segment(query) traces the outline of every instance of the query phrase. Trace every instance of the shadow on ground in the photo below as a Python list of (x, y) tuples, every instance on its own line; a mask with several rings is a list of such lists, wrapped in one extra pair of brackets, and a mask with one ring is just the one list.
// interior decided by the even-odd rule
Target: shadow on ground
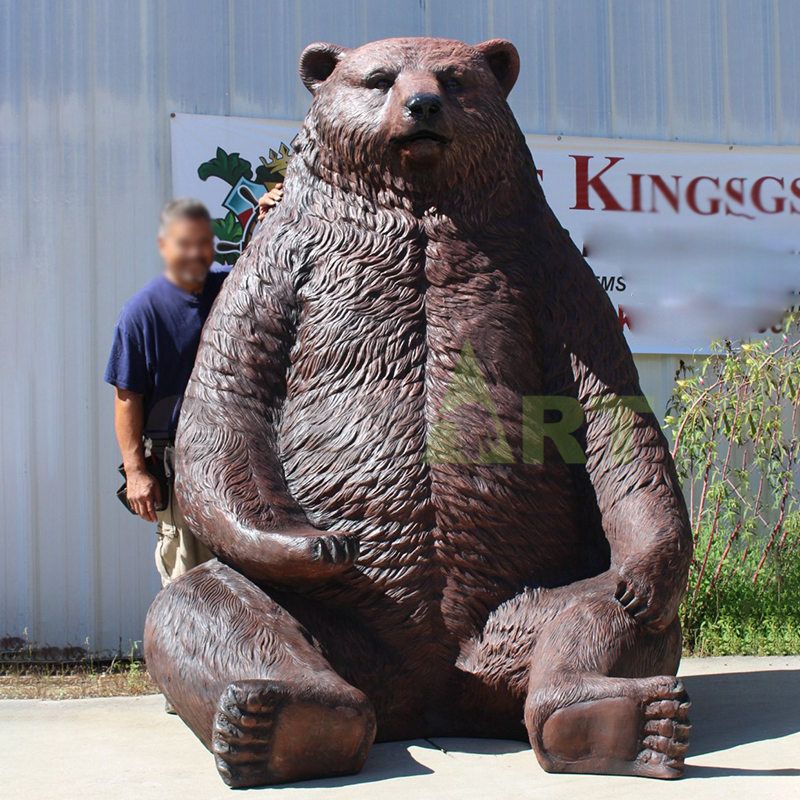
[(293, 786), (299, 788), (329, 788), (382, 781), (398, 778), (431, 774), (433, 770), (418, 762), (408, 750), (410, 746), (435, 747), (431, 742), (421, 739), (399, 743), (383, 743), (374, 745), (361, 772), (349, 776), (311, 780), (292, 784), (284, 784), (280, 786)]
[(783, 737), (800, 731), (800, 670), (778, 670), (770, 671), (729, 673), (688, 676), (682, 678), (692, 700), (691, 719), (693, 724), (691, 754), (698, 755), (727, 749), (749, 743)]
[[(771, 671), (727, 673), (687, 676), (682, 678), (692, 701), (691, 718), (693, 725), (690, 754), (696, 756), (755, 742), (782, 737), (800, 732), (800, 670), (776, 670)], [(434, 743), (442, 749), (477, 754), (496, 754), (516, 752), (528, 748), (527, 744), (513, 741), (435, 738)]]
[[(692, 700), (691, 718), (693, 726), (689, 758), (751, 743), (784, 737), (800, 731), (800, 669), (686, 676), (682, 679)], [(752, 776), (800, 776), (800, 769), (754, 769), (687, 765), (687, 777)]]
[[(682, 679), (692, 699), (692, 741), (688, 758), (729, 749), (737, 746), (779, 738), (800, 732), (800, 669), (687, 676)], [(479, 755), (504, 755), (531, 749), (526, 742), (488, 739), (436, 738), (403, 743), (375, 745), (361, 774), (344, 778), (309, 781), (301, 785), (308, 787), (330, 787), (384, 780), (389, 778), (428, 774), (431, 770), (417, 762), (407, 748), (411, 745), (437, 748), (448, 753), (465, 753)], [(800, 776), (800, 768), (767, 769), (696, 765), (688, 763), (685, 777), (702, 778), (741, 776)]]

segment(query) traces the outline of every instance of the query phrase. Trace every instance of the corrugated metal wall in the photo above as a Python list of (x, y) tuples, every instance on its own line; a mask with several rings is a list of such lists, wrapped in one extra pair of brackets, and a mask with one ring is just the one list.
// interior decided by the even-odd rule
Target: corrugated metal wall
[[(392, 35), (440, 35), (474, 41), (503, 36), (516, 42), (524, 67), (510, 102), (527, 132), (758, 144), (797, 144), (800, 127), (800, 3), (790, 0), (299, 0), (283, 2), (260, 0), (0, 0), (0, 336), (0, 635), (26, 633), (31, 640), (56, 645), (89, 643), (91, 649), (126, 648), (141, 636), (143, 615), (158, 585), (152, 560), (153, 529), (129, 516), (114, 497), (117, 457), (112, 431), (111, 392), (100, 379), (119, 306), (159, 268), (152, 240), (158, 209), (170, 193), (169, 111), (295, 119), (303, 117), (309, 98), (296, 76), (297, 56), (306, 43), (320, 38), (348, 45)], [(644, 386), (662, 405), (674, 370), (674, 358), (639, 357)]]

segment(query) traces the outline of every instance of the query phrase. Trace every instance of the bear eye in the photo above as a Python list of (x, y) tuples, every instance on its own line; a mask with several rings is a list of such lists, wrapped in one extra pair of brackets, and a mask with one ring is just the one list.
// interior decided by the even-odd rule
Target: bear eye
[(371, 88), (377, 89), (384, 92), (389, 90), (393, 86), (394, 82), (392, 77), (385, 75), (376, 75), (368, 78), (368, 86)]
[(456, 76), (450, 75), (442, 79), (442, 84), (445, 89), (453, 91), (460, 89), (462, 87), (462, 83)]

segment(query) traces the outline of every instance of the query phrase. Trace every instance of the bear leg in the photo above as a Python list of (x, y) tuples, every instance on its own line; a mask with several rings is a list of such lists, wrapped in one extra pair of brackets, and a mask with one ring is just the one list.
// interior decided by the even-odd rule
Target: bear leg
[(681, 777), (691, 728), (688, 718), (690, 703), (682, 683), (674, 677), (680, 651), (680, 628), (676, 619), (663, 633), (644, 632), (615, 600), (595, 597), (567, 607), (543, 628), (534, 647), (525, 710), (525, 721), (531, 743), (542, 767), (547, 771), (633, 775), (668, 779)]
[(149, 671), (179, 715), (214, 755), (221, 777), (231, 787), (245, 787), (356, 773), (361, 769), (375, 736), (375, 717), (371, 704), (364, 694), (341, 678), (314, 646), (310, 636), (296, 620), (262, 590), (234, 570), (215, 560), (202, 564), (174, 581), (159, 593), (149, 611), (145, 629), (145, 651)]

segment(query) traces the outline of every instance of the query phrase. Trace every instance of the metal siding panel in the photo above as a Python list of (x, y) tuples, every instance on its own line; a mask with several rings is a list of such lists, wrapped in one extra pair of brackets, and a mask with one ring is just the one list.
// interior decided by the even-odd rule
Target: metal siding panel
[(550, 5), (549, 0), (533, 0), (527, 3), (521, 3), (517, 0), (495, 0), (492, 4), (492, 14), (489, 20), (488, 38), (506, 38), (513, 42), (519, 51), (521, 63), (519, 78), (509, 97), (509, 103), (522, 129), (529, 133), (543, 133), (551, 131), (548, 111), (551, 107), (554, 90), (551, 63), (552, 54), (551, 41), (548, 30)]
[[(134, 4), (120, 8), (98, 3), (95, 26), (96, 82), (91, 110), (94, 142), (92, 149), (92, 238), (95, 295), (92, 299), (94, 325), (90, 368), (85, 378), (92, 387), (92, 417), (97, 436), (91, 456), (99, 498), (94, 513), (98, 533), (93, 554), (95, 581), (95, 638), (106, 647), (128, 647), (128, 639), (141, 639), (141, 624), (149, 599), (160, 585), (154, 574), (152, 554), (154, 539), (151, 526), (133, 519), (113, 497), (119, 481), (116, 468), (120, 458), (113, 441), (112, 389), (101, 381), (114, 323), (124, 301), (161, 269), (155, 246), (155, 229), (159, 207), (169, 192), (169, 136), (163, 129), (168, 118), (167, 98), (164, 88), (165, 63), (163, 53), (152, 42), (159, 42), (162, 21), (156, 5)], [(116, 60), (121, 30), (127, 43), (122, 70)]]
[[(56, 358), (52, 374), (39, 376), (38, 393), (48, 405), (55, 408), (58, 417), (49, 442), (42, 442), (42, 455), (49, 460), (47, 478), (36, 487), (39, 503), (46, 517), (41, 520), (40, 539), (41, 585), (59, 588), (43, 597), (40, 625), (48, 641), (59, 635), (59, 614), (63, 614), (67, 640), (74, 641), (89, 627), (87, 613), (94, 598), (87, 557), (94, 531), (91, 488), (95, 483), (87, 445), (93, 439), (89, 409), (92, 393), (89, 379), (91, 367), (92, 316), (86, 312), (94, 290), (91, 216), (94, 170), (92, 117), (84, 113), (84, 100), (93, 82), (95, 41), (92, 8), (82, 20), (75, 1), (60, 6), (65, 18), (56, 33), (62, 101), (50, 107), (55, 136), (57, 183), (66, 187), (71, 201), (51, 220), (53, 257), (47, 277), (57, 289), (57, 345), (50, 353)], [(59, 256), (67, 246), (77, 268), (64, 271)], [(83, 309), (83, 314), (70, 313), (74, 309)]]
[(611, 76), (611, 89), (612, 135), (635, 138), (657, 138), (663, 135), (667, 113), (666, 109), (664, 67), (666, 58), (664, 34), (663, 0), (642, 0), (636, 3), (611, 3), (609, 9)]
[(634, 358), (639, 374), (641, 390), (644, 395), (648, 400), (659, 421), (663, 423), (666, 412), (666, 407), (672, 391), (675, 374), (678, 368), (682, 357), (677, 355), (660, 355), (636, 354)]
[(429, 36), (457, 39), (470, 43), (477, 43), (488, 39), (490, 26), (489, 17), (493, 4), (489, 2), (480, 2), (480, 0), (470, 0), (460, 3), (456, 12), (452, 3), (447, 0), (428, 0), (424, 3), (425, 11), (425, 22), (424, 35)]
[[(20, 366), (27, 373), (31, 403), (26, 410), (31, 464), (30, 527), (34, 589), (36, 600), (30, 625), (34, 629), (49, 635), (52, 621), (66, 627), (66, 572), (63, 568), (67, 545), (61, 512), (65, 498), (63, 425), (64, 418), (60, 402), (66, 377), (64, 366), (65, 351), (62, 334), (64, 310), (56, 300), (63, 289), (59, 260), (62, 241), (60, 234), (60, 213), (46, 223), (40, 212), (50, 203), (49, 186), (65, 186), (65, 163), (60, 145), (63, 128), (58, 118), (59, 95), (74, 89), (71, 76), (63, 72), (61, 62), (62, 33), (66, 32), (59, 11), (50, 14), (41, 2), (31, 6), (31, 23), (25, 35), (22, 67), (30, 80), (27, 110), (27, 147), (30, 153), (26, 166), (25, 184), (28, 207), (36, 215), (23, 245), (28, 265), (24, 293), (28, 312), (19, 319), (22, 362)], [(46, 148), (51, 150), (51, 158), (41, 157)]]
[(424, 16), (421, 2), (399, 3), (392, 0), (349, 0), (336, 4), (320, 0), (301, 0), (295, 3), (266, 4), (258, 0), (238, 0), (231, 8), (230, 16), (231, 68), (231, 114), (280, 119), (301, 119), (308, 108), (309, 95), (299, 78), (297, 68), (299, 57), (305, 46), (314, 41), (327, 41), (350, 47), (374, 39), (392, 36), (418, 36), (424, 34)]
[[(444, 35), (474, 42), (497, 36), (510, 38), (520, 50), (523, 72), (510, 100), (524, 130), (532, 132), (763, 143), (797, 143), (800, 126), (800, 6), (792, 1), (644, 0), (640, 3), (539, 0), (452, 0), (299, 0), (283, 2), (200, 0), (90, 0), (59, 3), (0, 1), (0, 193), (6, 213), (0, 219), (4, 256), (0, 264), (0, 369), (6, 390), (0, 393), (0, 636), (28, 631), (31, 639), (56, 645), (89, 643), (94, 649), (123, 648), (140, 639), (144, 613), (159, 584), (152, 560), (153, 528), (133, 519), (117, 502), (111, 392), (101, 379), (114, 322), (122, 303), (160, 268), (153, 241), (158, 209), (170, 193), (169, 111), (301, 119), (310, 99), (297, 76), (297, 57), (306, 43), (319, 38), (348, 46), (389, 35)], [(662, 417), (678, 357), (636, 356), (644, 389)]]
[(20, 331), (20, 320), (24, 315), (24, 275), (28, 263), (23, 242), (27, 235), (26, 226), (30, 220), (20, 212), (26, 205), (26, 109), (25, 84), (17, 77), (22, 75), (23, 49), (20, 7), (9, 2), (0, 5), (0, 169), (4, 178), (0, 183), (0, 199), (5, 212), (0, 218), (0, 229), (3, 235), (3, 257), (0, 262), (0, 373), (3, 377), (3, 389), (0, 394), (0, 552), (2, 559), (0, 566), (0, 602), (3, 612), (0, 624), (0, 636), (7, 632), (21, 634), (33, 616), (31, 521), (27, 510), (31, 507), (29, 474), (30, 466), (27, 423), (29, 404), (28, 378), (18, 354), (24, 345)]
[(725, 109), (727, 121), (727, 141), (747, 144), (760, 144), (773, 139), (776, 119), (773, 109), (774, 87), (774, 74), (771, 45), (774, 33), (772, 19), (773, 11), (772, 2), (753, 2), (749, 0), (728, 0), (724, 5), (724, 61), (726, 74), (725, 89)]
[(800, 144), (800, 54), (800, 4), (795, 0), (778, 0), (775, 4), (775, 12), (773, 16), (773, 34), (772, 38), (773, 68), (775, 75), (775, 116), (776, 143), (791, 144)]
[(668, 98), (669, 106), (668, 137), (680, 140), (726, 142), (726, 121), (724, 117), (724, 79), (721, 10), (721, 4), (712, 0), (665, 0), (667, 11), (668, 78), (670, 87)]
[(177, 112), (216, 114), (221, 115), (230, 114), (229, 90), (230, 86), (229, 29), (228, 2), (198, 2), (194, 0), (171, 0), (161, 5), (161, 45), (164, 49), (165, 86), (169, 110)]
[(231, 113), (235, 115), (289, 119), (296, 115), (292, 100), (296, 95), (295, 84), (299, 84), (296, 67), (296, 59), (287, 58), (285, 42), (292, 40), (292, 25), (295, 18), (293, 4), (281, 3), (265, 3), (261, 0), (238, 0), (231, 21), (231, 45), (236, 56), (232, 61)]
[(425, 2), (396, 2), (396, 0), (361, 0), (359, 32), (359, 43), (382, 38), (405, 36), (420, 36), (425, 34), (424, 10)]
[(610, 76), (608, 2), (598, 0), (588, 4), (579, 0), (551, 0), (549, 29), (554, 88), (549, 116), (553, 133), (577, 134), (581, 131), (592, 130), (594, 135), (607, 137), (612, 135), (610, 96)]

